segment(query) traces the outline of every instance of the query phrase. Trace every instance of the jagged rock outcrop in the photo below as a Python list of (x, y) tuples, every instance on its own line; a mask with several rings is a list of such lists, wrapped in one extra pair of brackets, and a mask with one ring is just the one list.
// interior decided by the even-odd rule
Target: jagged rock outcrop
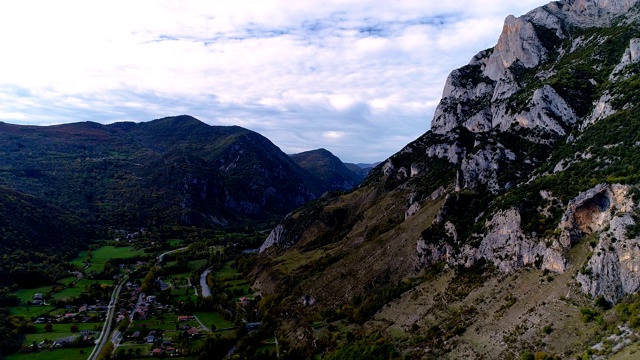
[(517, 18), (511, 15), (506, 18), (504, 26), (497, 45), (488, 60), (483, 74), (495, 81), (499, 80), (503, 75), (506, 69), (510, 67), (517, 62), (528, 69), (539, 65), (546, 57), (548, 52), (539, 39), (533, 22), (527, 16)]
[(284, 227), (281, 223), (272, 230), (267, 238), (264, 242), (259, 249), (259, 253), (263, 252), (267, 249), (275, 245), (282, 243), (284, 232)]
[(500, 163), (506, 161), (514, 161), (516, 157), (515, 153), (501, 146), (498, 146), (492, 149), (488, 148), (466, 156), (462, 161), (458, 175), (456, 190), (459, 191), (464, 188), (475, 189), (481, 185), (485, 186), (490, 191), (496, 193), (501, 189), (498, 183), (497, 174), (500, 169)]
[[(599, 233), (600, 241), (594, 250), (596, 252), (589, 262), (589, 275), (583, 274), (577, 276), (584, 292), (593, 296), (602, 295), (613, 301), (624, 294), (636, 291), (640, 285), (640, 255), (640, 238), (630, 240), (625, 236), (627, 227), (635, 224), (632, 212), (635, 208), (629, 196), (630, 186), (601, 184), (580, 194), (569, 202), (558, 226), (551, 238), (539, 238), (523, 231), (520, 211), (513, 208), (495, 213), (485, 224), (486, 233), (478, 236), (481, 240), (477, 246), (459, 243), (456, 226), (447, 220), (444, 225), (447, 240), (436, 243), (428, 243), (422, 237), (417, 241), (416, 250), (419, 261), (424, 265), (430, 265), (443, 260), (451, 267), (462, 265), (470, 267), (482, 258), (493, 264), (502, 272), (511, 272), (525, 266), (534, 266), (556, 272), (564, 272), (569, 264), (564, 253), (588, 234)], [(451, 244), (458, 244), (457, 248)]]
[(630, 194), (631, 187), (623, 185), (601, 185), (581, 195), (575, 203), (569, 205), (574, 211), (568, 211), (563, 220), (562, 226), (569, 231), (562, 234), (573, 239), (580, 235), (594, 233), (596, 241), (592, 240), (593, 248), (593, 254), (585, 266), (576, 277), (582, 291), (594, 297), (603, 296), (609, 301), (614, 302), (624, 295), (638, 291), (640, 287), (640, 239), (636, 236), (629, 237), (629, 228), (636, 226), (635, 213), (637, 207)]

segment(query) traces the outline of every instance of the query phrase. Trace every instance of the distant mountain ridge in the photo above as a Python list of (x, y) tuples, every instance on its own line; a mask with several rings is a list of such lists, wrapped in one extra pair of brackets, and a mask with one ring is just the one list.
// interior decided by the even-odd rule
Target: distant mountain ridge
[(351, 169), (338, 158), (325, 149), (318, 149), (297, 154), (291, 155), (291, 158), (300, 166), (329, 185), (330, 190), (339, 191), (351, 190), (359, 185), (366, 175), (361, 172), (356, 172)]
[[(185, 115), (138, 123), (117, 123), (106, 125), (88, 122), (51, 126), (25, 126), (0, 123), (0, 185), (47, 200), (59, 208), (74, 212), (91, 224), (102, 226), (132, 227), (174, 224), (214, 227), (240, 226), (277, 220), (295, 208), (336, 188), (337, 183), (343, 184), (342, 191), (358, 184), (355, 174), (345, 183), (346, 172), (337, 181), (331, 172), (324, 172), (321, 164), (314, 167), (327, 176), (319, 176), (303, 168), (262, 135), (237, 126), (210, 126), (192, 117)], [(327, 166), (338, 167), (341, 162), (335, 158)]]

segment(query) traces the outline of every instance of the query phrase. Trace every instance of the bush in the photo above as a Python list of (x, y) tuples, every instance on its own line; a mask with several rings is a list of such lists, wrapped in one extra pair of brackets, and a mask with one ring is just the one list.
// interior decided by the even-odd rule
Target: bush
[(582, 320), (586, 323), (592, 322), (599, 314), (597, 311), (590, 308), (581, 308), (580, 310), (582, 318)]

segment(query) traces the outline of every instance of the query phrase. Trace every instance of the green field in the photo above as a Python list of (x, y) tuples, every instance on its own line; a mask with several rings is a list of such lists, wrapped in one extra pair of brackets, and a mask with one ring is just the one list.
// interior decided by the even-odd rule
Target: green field
[(230, 261), (230, 262), (225, 263), (222, 268), (215, 273), (215, 279), (220, 281), (224, 281), (235, 280), (239, 273), (236, 268), (235, 269), (230, 266), (234, 263)]
[(53, 300), (64, 300), (73, 297), (78, 297), (82, 293), (86, 291), (86, 287), (96, 283), (103, 284), (112, 285), (112, 281), (103, 280), (79, 279), (73, 286), (67, 287), (56, 293), (52, 297)]
[(188, 262), (188, 264), (189, 268), (194, 269), (198, 269), (205, 265), (206, 265), (207, 261), (206, 259), (200, 259), (198, 260), (193, 260)]
[(86, 360), (93, 349), (90, 346), (85, 348), (69, 348), (50, 350), (44, 350), (33, 353), (18, 353), (11, 355), (5, 357), (6, 360), (49, 360), (54, 359), (77, 360)]
[(20, 289), (14, 292), (14, 293), (23, 303), (23, 305), (27, 301), (31, 301), (36, 293), (41, 293), (46, 296), (46, 295), (52, 288), (52, 286), (43, 286), (38, 288), (30, 289)]
[[(80, 333), (78, 332), (71, 332), (70, 328), (72, 324), (70, 323), (52, 323), (53, 328), (51, 332), (44, 331), (44, 324), (36, 324), (37, 332), (33, 334), (26, 334), (26, 344), (31, 344), (34, 340), (37, 344), (45, 339), (50, 339), (55, 341), (56, 339), (65, 337), (69, 337)], [(101, 324), (94, 324), (80, 323), (82, 324), (77, 324), (79, 328), (79, 331), (86, 330), (99, 331)]]
[(19, 306), (9, 307), (9, 311), (13, 314), (19, 316), (23, 316), (28, 319), (32, 317), (38, 317), (41, 315), (47, 315), (56, 308), (53, 306), (28, 306)]
[(204, 325), (210, 328), (213, 323), (217, 329), (230, 328), (235, 326), (231, 321), (226, 320), (222, 315), (217, 312), (211, 311), (213, 312), (196, 312), (195, 315)]
[[(92, 251), (91, 266), (84, 271), (91, 272), (100, 272), (102, 271), (107, 260), (115, 258), (129, 258), (131, 257), (145, 255), (144, 251), (138, 250), (134, 250), (133, 247), (124, 247), (104, 246)], [(71, 263), (81, 268), (85, 267), (84, 262), (88, 256), (88, 251), (82, 251)]]
[(251, 298), (253, 297), (253, 293), (249, 284), (236, 269), (235, 269), (230, 266), (234, 263), (231, 261), (225, 263), (221, 269), (215, 272), (215, 279), (219, 282), (222, 287), (226, 289), (242, 289), (243, 294), (233, 297), (237, 301), (241, 297), (245, 296)]
[(57, 282), (65, 286), (67, 286), (71, 283), (77, 279), (76, 276), (70, 276), (72, 277), (68, 277), (61, 279), (60, 278)]
[(77, 285), (72, 287), (68, 287), (54, 294), (53, 297), (54, 300), (62, 300), (70, 298), (79, 296), (83, 291), (84, 293), (84, 286), (77, 286)]

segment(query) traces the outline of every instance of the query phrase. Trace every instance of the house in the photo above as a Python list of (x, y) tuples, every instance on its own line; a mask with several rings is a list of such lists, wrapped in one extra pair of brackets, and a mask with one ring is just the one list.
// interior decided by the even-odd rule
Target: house
[(188, 321), (191, 320), (195, 320), (195, 316), (179, 316), (178, 318), (178, 322)]
[(155, 336), (153, 335), (148, 335), (146, 338), (147, 343), (153, 343), (155, 339)]
[(42, 293), (36, 293), (35, 295), (34, 293), (33, 300), (41, 300), (41, 302), (44, 298)]
[(57, 339), (52, 345), (54, 347), (62, 347), (69, 346), (79, 337), (76, 335), (68, 337), (66, 337)]
[(162, 355), (164, 350), (161, 348), (154, 348), (153, 350), (152, 348), (151, 355), (154, 356), (158, 356)]

